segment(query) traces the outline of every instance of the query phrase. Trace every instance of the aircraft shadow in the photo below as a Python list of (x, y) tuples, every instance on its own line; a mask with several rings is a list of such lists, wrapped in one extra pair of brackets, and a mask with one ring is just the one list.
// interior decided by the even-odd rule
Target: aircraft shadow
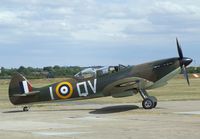
[(12, 111), (6, 111), (1, 113), (16, 113), (25, 112), (22, 110), (14, 110)]
[[(81, 109), (79, 108), (71, 109), (67, 108), (69, 109), (50, 109), (34, 110), (34, 112), (48, 111), (50, 112), (53, 111), (51, 112), (60, 111), (76, 111), (80, 110), (91, 111), (88, 113), (93, 114), (107, 114), (116, 113), (128, 111), (133, 110), (139, 109), (139, 107), (135, 105), (118, 105), (116, 106), (110, 106), (97, 109), (89, 108), (89, 109), (87, 108), (83, 109), (85, 108)], [(5, 111), (1, 113), (20, 113), (25, 111), (21, 110), (12, 110), (10, 111)], [(30, 112), (33, 112), (31, 109), (30, 108)]]
[(93, 114), (107, 114), (116, 113), (128, 111), (133, 110), (139, 109), (139, 107), (135, 105), (120, 105), (116, 106), (111, 106), (98, 109), (94, 110), (88, 113)]
[(28, 111), (19, 110), (5, 111), (1, 113), (15, 113), (28, 112), (45, 112), (43, 111), (50, 112), (61, 111), (65, 112), (63, 111), (73, 111), (84, 110), (88, 111), (93, 110), (95, 109), (63, 109), (55, 110), (57, 109), (47, 110), (44, 109), (40, 110), (31, 110), (31, 109)]

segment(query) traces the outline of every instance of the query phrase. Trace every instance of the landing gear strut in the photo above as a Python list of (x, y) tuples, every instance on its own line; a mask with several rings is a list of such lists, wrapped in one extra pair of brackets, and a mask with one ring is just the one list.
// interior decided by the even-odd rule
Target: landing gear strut
[(141, 89), (140, 88), (139, 92), (143, 99), (142, 104), (142, 105), (144, 109), (151, 109), (156, 107), (157, 105), (157, 99), (153, 96), (149, 96), (147, 92), (145, 91), (147, 90)]
[(29, 111), (29, 107), (28, 106), (24, 106), (23, 109), (24, 112)]

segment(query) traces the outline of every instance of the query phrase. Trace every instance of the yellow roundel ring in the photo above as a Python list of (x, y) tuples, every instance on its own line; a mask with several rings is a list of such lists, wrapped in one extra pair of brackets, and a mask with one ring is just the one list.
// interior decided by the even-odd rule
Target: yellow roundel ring
[(63, 82), (59, 83), (56, 87), (56, 92), (57, 96), (61, 99), (67, 99), (71, 97), (73, 93), (73, 88), (71, 83), (67, 82)]

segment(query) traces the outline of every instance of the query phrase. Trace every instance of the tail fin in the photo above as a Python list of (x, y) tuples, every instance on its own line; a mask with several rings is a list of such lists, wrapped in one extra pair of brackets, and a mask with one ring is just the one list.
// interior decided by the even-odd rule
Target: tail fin
[(22, 97), (27, 96), (31, 95), (29, 94), (34, 94), (39, 92), (33, 92), (33, 90), (34, 90), (32, 86), (24, 76), (18, 73), (17, 73), (15, 74), (14, 74), (10, 82), (9, 87), (9, 98), (12, 104), (13, 103), (14, 105), (22, 103), (24, 103), (24, 101), (22, 101), (27, 99), (22, 99)]

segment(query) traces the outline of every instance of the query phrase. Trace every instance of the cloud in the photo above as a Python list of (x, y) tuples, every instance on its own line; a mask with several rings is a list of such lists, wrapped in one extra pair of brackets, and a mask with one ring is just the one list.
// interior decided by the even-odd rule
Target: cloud
[[(0, 54), (13, 48), (16, 50), (21, 49), (36, 58), (38, 56), (41, 58), (47, 59), (54, 52), (58, 51), (62, 53), (59, 49), (63, 49), (63, 52), (70, 50), (72, 54), (77, 54), (83, 57), (82, 63), (97, 63), (91, 60), (87, 62), (84, 59), (91, 59), (91, 57), (85, 58), (93, 53), (98, 56), (98, 62), (102, 60), (102, 55), (97, 54), (98, 52), (105, 53), (107, 51), (119, 54), (124, 48), (136, 51), (139, 45), (141, 49), (149, 48), (163, 50), (159, 47), (165, 47), (165, 49), (172, 45), (176, 36), (180, 36), (186, 45), (189, 44), (194, 44), (196, 47), (199, 43), (200, 31), (199, 25), (200, 19), (200, 2), (197, 0), (190, 1), (170, 0), (163, 1), (159, 0), (133, 0), (109, 0), (111, 1), (103, 0), (55, 0), (42, 1), (40, 0), (1, 0), (0, 11)], [(124, 58), (123, 55), (119, 55), (116, 59), (120, 59), (131, 62), (128, 58)], [(53, 54), (61, 60), (64, 59), (58, 54)], [(77, 65), (81, 60), (73, 58)], [(18, 52), (18, 55), (27, 55), (24, 53)], [(69, 58), (74, 56), (69, 54)], [(139, 54), (135, 56), (141, 58)], [(106, 57), (102, 63), (106, 62)], [(10, 53), (14, 59), (13, 53)], [(45, 53), (46, 48), (49, 50)], [(4, 48), (8, 46), (8, 50)], [(110, 57), (107, 54), (107, 59)], [(5, 56), (1, 58), (2, 60)]]
[[(114, 39), (118, 36), (123, 38), (126, 36), (130, 37), (130, 31), (138, 33), (158, 33), (164, 29), (168, 30), (171, 27), (176, 27), (175, 32), (184, 28), (187, 31), (195, 31), (191, 25), (196, 24), (200, 20), (198, 12), (200, 8), (196, 5), (192, 3), (187, 5), (181, 2), (175, 1), (158, 1), (152, 0), (147, 2), (143, 0), (141, 1), (128, 1), (123, 2), (119, 1), (105, 2), (91, 0), (87, 0), (83, 2), (79, 0), (71, 1), (65, 1), (61, 0), (55, 1), (46, 1), (32, 0), (29, 2), (21, 0), (15, 0), (13, 1), (3, 2), (7, 3), (7, 8), (2, 8), (0, 16), (1, 26), (7, 26), (11, 28), (16, 28), (14, 31), (18, 33), (25, 34), (31, 33), (40, 36), (57, 36), (61, 37), (66, 34), (76, 40), (97, 40), (101, 41), (107, 39)], [(9, 5), (13, 5), (20, 6), (15, 10), (11, 9)]]

